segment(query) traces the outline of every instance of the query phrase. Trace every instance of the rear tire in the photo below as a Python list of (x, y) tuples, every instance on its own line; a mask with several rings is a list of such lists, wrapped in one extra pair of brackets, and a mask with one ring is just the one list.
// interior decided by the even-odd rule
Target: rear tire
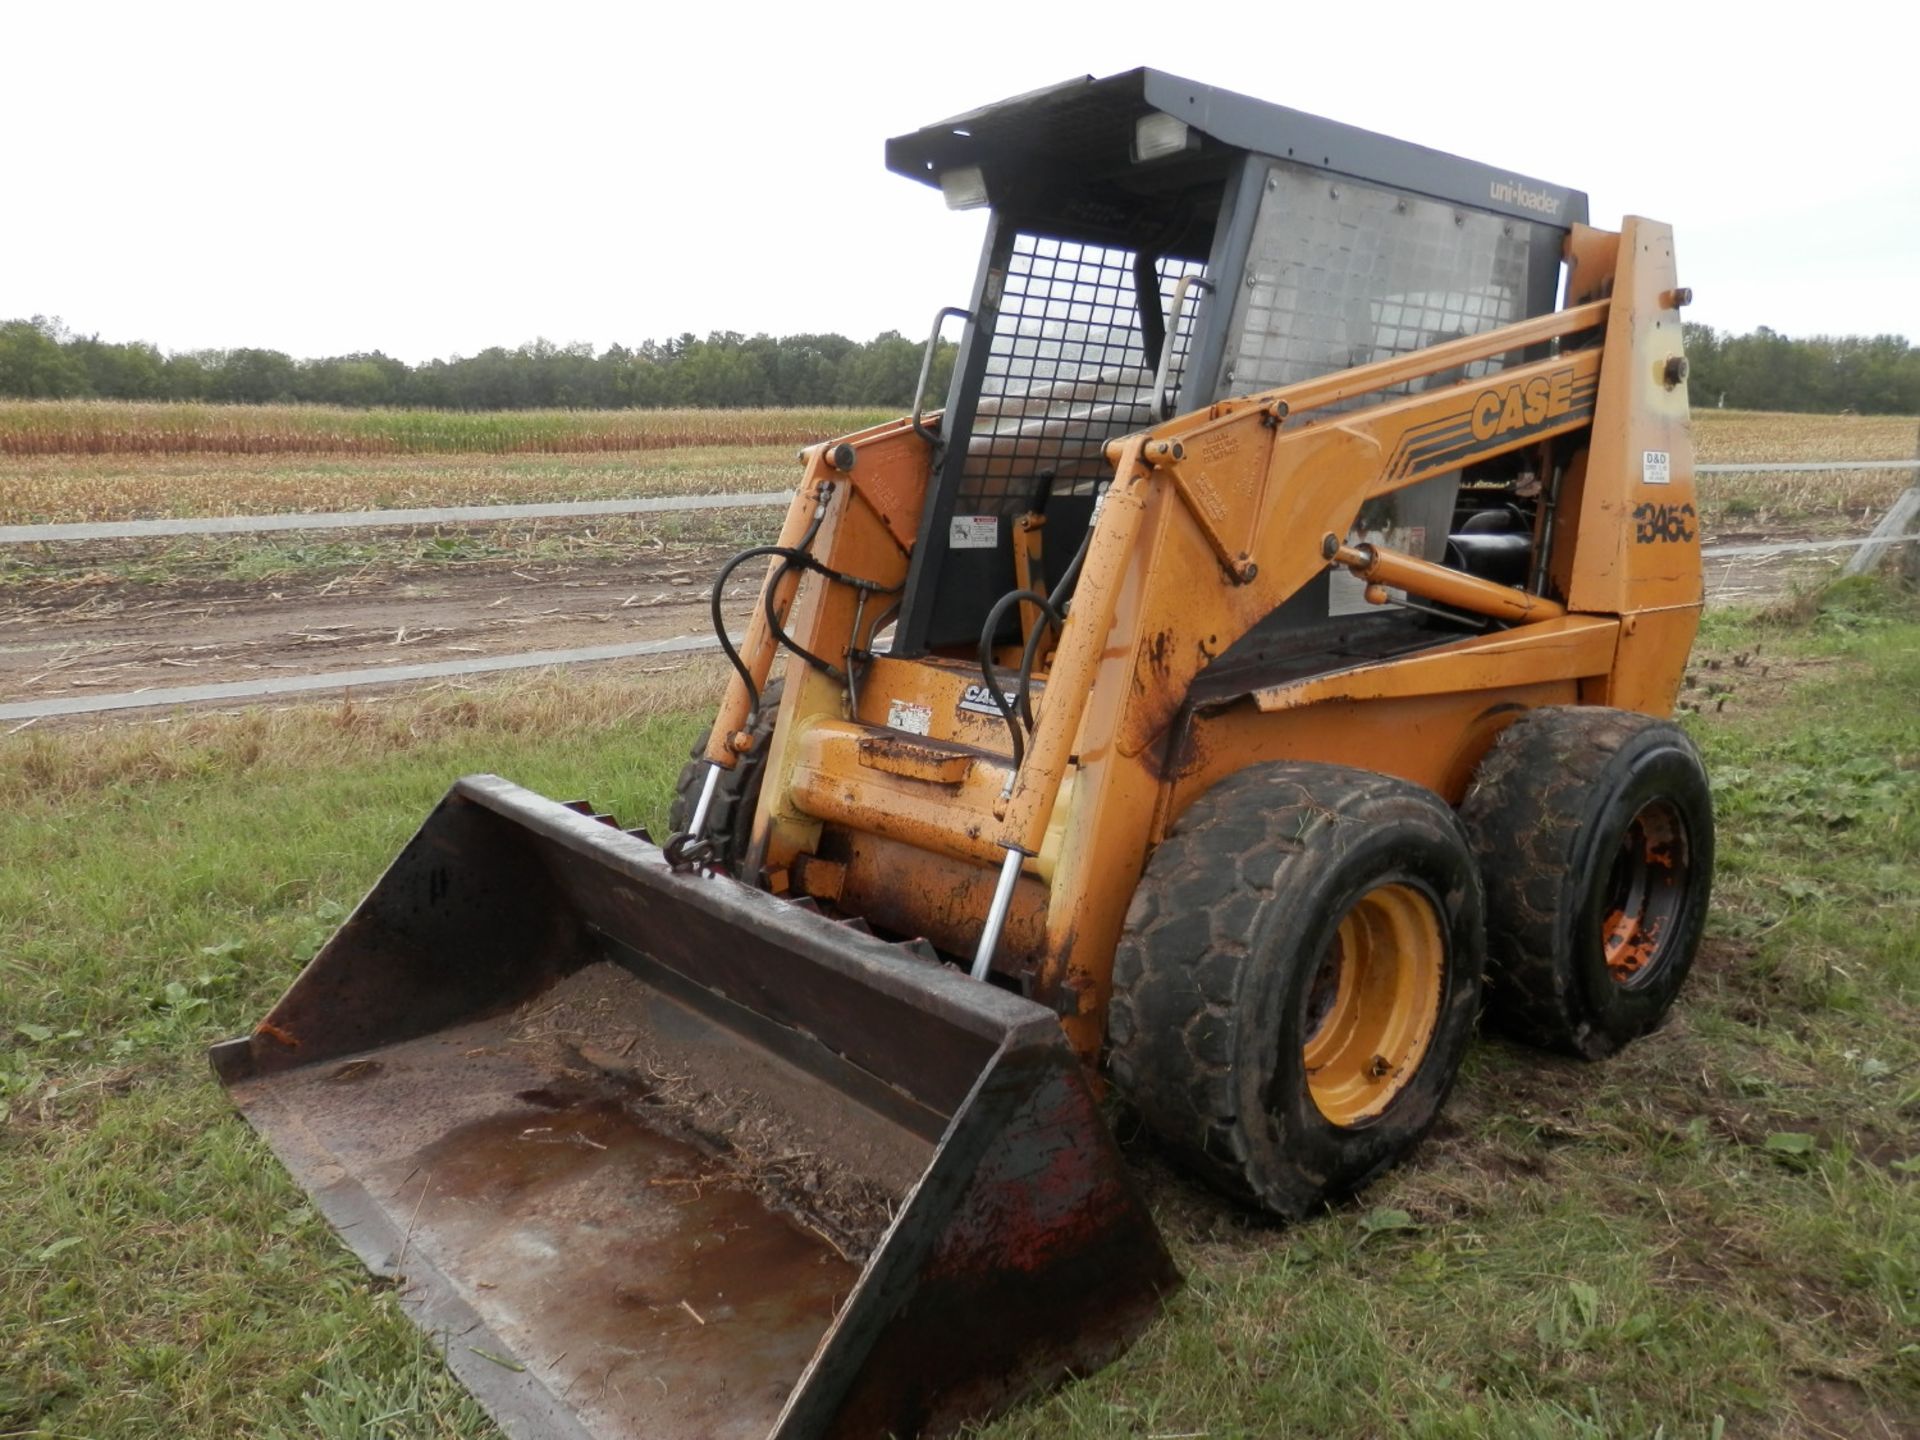
[(1461, 811), (1487, 886), (1489, 937), (1488, 1019), (1518, 1039), (1590, 1060), (1608, 1055), (1662, 1023), (1688, 974), (1705, 925), (1714, 857), (1713, 809), (1707, 775), (1692, 741), (1670, 721), (1603, 707), (1549, 707), (1528, 712), (1505, 729), (1479, 767)]
[(1481, 886), (1458, 820), (1440, 798), (1408, 781), (1319, 763), (1249, 766), (1196, 800), (1152, 856), (1134, 897), (1116, 956), (1109, 1032), (1111, 1077), (1153, 1132), (1205, 1179), (1232, 1197), (1283, 1218), (1295, 1218), (1362, 1186), (1406, 1154), (1431, 1125), (1453, 1081), (1478, 1013), (1483, 956)]
[[(732, 871), (737, 871), (745, 859), (750, 844), (753, 820), (764, 776), (766, 756), (779, 711), (785, 677), (772, 679), (763, 690), (758, 718), (752, 727), (754, 747), (718, 778), (704, 833), (713, 846), (713, 857)], [(668, 818), (669, 834), (684, 833), (691, 822), (705, 778), (707, 749), (712, 731), (692, 748), (677, 783)]]

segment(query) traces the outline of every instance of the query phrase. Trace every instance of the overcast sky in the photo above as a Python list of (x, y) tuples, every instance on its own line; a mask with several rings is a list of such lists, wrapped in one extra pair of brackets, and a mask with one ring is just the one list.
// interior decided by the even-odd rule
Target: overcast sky
[(937, 306), (967, 299), (982, 220), (946, 211), (938, 193), (883, 169), (884, 138), (1067, 77), (1152, 66), (1588, 191), (1597, 225), (1633, 212), (1671, 221), (1695, 319), (1734, 330), (1901, 333), (1920, 341), (1920, 101), (1913, 11), (1892, 3), (1534, 6), (947, 3), (864, 7), (798, 3), (313, 4), (0, 0), (0, 317), (55, 314), (77, 331), (180, 348), (263, 346), (309, 356), (378, 348), (410, 362), (542, 337), (600, 345), (714, 330), (922, 334)]

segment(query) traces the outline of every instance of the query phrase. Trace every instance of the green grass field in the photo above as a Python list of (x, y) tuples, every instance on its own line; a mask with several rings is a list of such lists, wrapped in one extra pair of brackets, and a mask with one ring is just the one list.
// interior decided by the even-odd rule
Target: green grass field
[[(1134, 1148), (1135, 1166), (1190, 1283), (1149, 1336), (1112, 1368), (988, 1427), (987, 1436), (1398, 1437), (1899, 1436), (1920, 1433), (1920, 606), (1859, 581), (1775, 619), (1710, 615), (1687, 695), (1716, 783), (1722, 859), (1709, 941), (1672, 1024), (1608, 1064), (1582, 1067), (1490, 1040), (1477, 1046), (1441, 1126), (1411, 1164), (1351, 1205), (1287, 1230), (1249, 1221)], [(660, 824), (671, 782), (714, 694), (716, 671), (704, 666), (640, 678), (584, 671), (494, 689), (0, 737), (0, 1437), (493, 1437), (484, 1418), (227, 1105), (204, 1070), (204, 1046), (247, 1027), (357, 899), (457, 773), (491, 768), (557, 797), (591, 796), (630, 823)]]

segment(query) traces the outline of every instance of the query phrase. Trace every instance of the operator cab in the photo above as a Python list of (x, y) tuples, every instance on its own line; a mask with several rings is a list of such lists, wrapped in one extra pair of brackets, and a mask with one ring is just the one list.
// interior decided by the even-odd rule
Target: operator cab
[[(951, 208), (990, 207), (990, 221), (939, 430), (932, 481), (892, 649), (904, 657), (977, 644), (996, 603), (1017, 587), (1021, 516), (1044, 515), (1044, 558), (1027, 582), (1060, 581), (1089, 528), (1098, 491), (1113, 475), (1103, 451), (1109, 441), (1223, 399), (1287, 385), (1540, 315), (1555, 309), (1564, 237), (1588, 213), (1584, 194), (1147, 68), (1100, 79), (1084, 77), (947, 120), (887, 142), (888, 168), (942, 190)], [(1461, 477), (1456, 471), (1374, 503), (1361, 518), (1367, 536), (1440, 562), (1448, 556)], [(1326, 576), (1280, 608), (1318, 620), (1366, 608)], [(1518, 475), (1476, 493), (1467, 508), (1508, 515)], [(1455, 564), (1497, 548), (1510, 568), (1512, 544), (1493, 541), (1454, 546)], [(1453, 383), (1500, 367), (1496, 360), (1424, 384)]]

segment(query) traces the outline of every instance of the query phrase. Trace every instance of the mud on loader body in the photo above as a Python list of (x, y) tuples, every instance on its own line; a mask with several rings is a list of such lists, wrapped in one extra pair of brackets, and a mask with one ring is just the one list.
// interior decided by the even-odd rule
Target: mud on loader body
[(407, 1277), (406, 1302), (509, 1431), (549, 1436), (939, 1433), (1113, 1357), (1178, 1280), (1095, 1107), (1108, 1083), (1198, 1175), (1249, 1205), (1292, 1219), (1360, 1186), (1408, 1151), (1436, 1116), (1479, 1011), (1535, 1042), (1597, 1058), (1659, 1023), (1692, 962), (1712, 867), (1712, 816), (1697, 756), (1668, 715), (1702, 600), (1671, 234), (1650, 220), (1589, 229), (1582, 195), (1147, 70), (1031, 94), (890, 142), (889, 165), (992, 214), (945, 407), (811, 448), (778, 543), (743, 553), (720, 576), (766, 562), (717, 720), (684, 776), (666, 846), (488, 776), (465, 779), (263, 1023), (213, 1057), (237, 1100), (370, 1266)]

